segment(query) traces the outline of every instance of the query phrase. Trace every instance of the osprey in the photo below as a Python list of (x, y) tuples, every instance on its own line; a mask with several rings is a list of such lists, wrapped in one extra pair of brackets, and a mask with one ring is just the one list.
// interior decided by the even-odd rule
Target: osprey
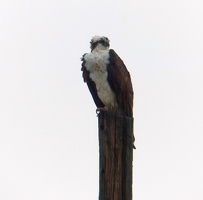
[(91, 53), (87, 53), (83, 55), (81, 59), (82, 61), (82, 75), (85, 83), (86, 82), (90, 92), (97, 107), (97, 111), (102, 110), (107, 110), (116, 112), (119, 114), (131, 117), (133, 117), (133, 90), (130, 75), (125, 65), (121, 59), (116, 53), (113, 49), (109, 49), (109, 39), (106, 37), (94, 36), (91, 40), (90, 45)]

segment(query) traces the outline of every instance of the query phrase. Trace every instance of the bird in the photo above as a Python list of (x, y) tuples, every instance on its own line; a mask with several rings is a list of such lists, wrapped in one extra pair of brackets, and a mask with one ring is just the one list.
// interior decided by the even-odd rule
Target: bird
[(107, 37), (103, 36), (93, 36), (90, 42), (90, 46), (91, 52), (83, 55), (81, 59), (82, 63), (82, 68), (81, 68), (83, 80), (87, 85), (94, 101), (96, 105), (98, 112), (102, 110), (111, 111), (127, 117), (133, 117), (133, 88), (130, 74), (121, 58), (118, 55), (113, 49), (110, 49), (110, 41)]

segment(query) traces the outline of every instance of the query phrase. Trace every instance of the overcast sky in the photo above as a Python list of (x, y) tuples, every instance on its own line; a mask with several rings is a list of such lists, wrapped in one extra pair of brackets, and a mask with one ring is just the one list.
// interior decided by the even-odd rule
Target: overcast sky
[(203, 4), (200, 0), (138, 0), (134, 1), (108, 0), (99, 1), (87, 0), (34, 0), (1, 0), (0, 5), (0, 200), (94, 200), (98, 199), (99, 166), (97, 118), (94, 103), (88, 90), (81, 77), (81, 63), (80, 59), (83, 54), (90, 51), (89, 44), (91, 37), (95, 35), (107, 36), (111, 42), (111, 46), (122, 58), (131, 74), (135, 94), (134, 109), (136, 144), (137, 149), (134, 153), (133, 199), (140, 200), (203, 200), (203, 62), (203, 14), (202, 10)]

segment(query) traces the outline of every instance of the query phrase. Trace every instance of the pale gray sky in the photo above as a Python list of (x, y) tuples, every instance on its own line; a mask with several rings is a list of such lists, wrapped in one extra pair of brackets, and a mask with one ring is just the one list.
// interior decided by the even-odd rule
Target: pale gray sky
[(93, 35), (105, 35), (111, 40), (111, 46), (120, 56), (124, 61), (130, 72), (134, 86), (135, 98), (134, 108), (136, 144), (137, 149), (134, 153), (134, 177), (133, 192), (135, 200), (146, 200), (150, 199), (161, 200), (203, 200), (203, 194), (203, 65), (203, 47), (202, 2), (198, 0), (146, 0), (126, 1), (60, 0), (37, 0), (33, 1), (25, 0), (2, 0), (0, 4), (0, 154), (0, 200), (92, 200), (98, 199), (98, 180), (99, 176), (98, 167), (98, 144), (97, 121), (95, 106), (87, 88), (82, 79), (80, 70), (81, 66), (80, 58), (85, 52), (89, 52), (89, 41)]

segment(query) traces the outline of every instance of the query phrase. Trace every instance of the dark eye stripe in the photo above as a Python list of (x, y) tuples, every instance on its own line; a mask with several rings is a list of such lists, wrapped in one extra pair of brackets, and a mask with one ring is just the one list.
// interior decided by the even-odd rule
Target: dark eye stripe
[(104, 44), (106, 42), (103, 40), (101, 40), (98, 42)]

